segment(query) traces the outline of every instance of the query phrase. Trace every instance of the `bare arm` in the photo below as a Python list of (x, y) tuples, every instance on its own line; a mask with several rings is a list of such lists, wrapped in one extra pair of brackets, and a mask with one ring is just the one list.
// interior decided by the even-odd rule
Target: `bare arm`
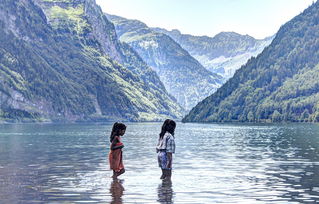
[(114, 150), (112, 149), (116, 146), (115, 145), (118, 141), (118, 137), (116, 136), (113, 140), (111, 144), (111, 149)]

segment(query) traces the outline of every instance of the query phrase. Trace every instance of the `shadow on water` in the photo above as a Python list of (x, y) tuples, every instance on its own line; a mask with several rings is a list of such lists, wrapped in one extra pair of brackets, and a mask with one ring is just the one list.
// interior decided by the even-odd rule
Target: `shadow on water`
[(123, 181), (118, 179), (114, 179), (111, 184), (110, 188), (110, 192), (112, 197), (112, 202), (111, 200), (110, 204), (121, 204), (123, 203), (122, 199), (123, 193), (125, 190), (122, 184), (123, 182)]
[(157, 190), (158, 198), (157, 202), (164, 204), (169, 204), (174, 203), (173, 200), (174, 192), (172, 186), (172, 181), (170, 180), (163, 180), (161, 184), (160, 183)]

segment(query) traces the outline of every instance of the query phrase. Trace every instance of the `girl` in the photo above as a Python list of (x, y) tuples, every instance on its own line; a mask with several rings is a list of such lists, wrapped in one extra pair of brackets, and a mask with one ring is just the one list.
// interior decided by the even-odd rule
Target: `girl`
[(121, 136), (125, 135), (126, 127), (123, 123), (119, 123), (117, 122), (115, 123), (114, 123), (110, 137), (110, 141), (111, 143), (110, 148), (109, 159), (110, 169), (114, 170), (113, 171), (113, 176), (112, 176), (114, 179), (125, 172), (125, 171), (122, 159), (122, 149), (124, 146), (122, 142), (121, 141)]
[(168, 119), (167, 118), (162, 126), (162, 129), (160, 134), (159, 135), (158, 144), (156, 148), (156, 149), (158, 153), (158, 160), (159, 166), (162, 170), (162, 174), (161, 179), (169, 179), (171, 178), (172, 164), (172, 154), (175, 153), (175, 142), (174, 133), (176, 126), (176, 125), (175, 121)]

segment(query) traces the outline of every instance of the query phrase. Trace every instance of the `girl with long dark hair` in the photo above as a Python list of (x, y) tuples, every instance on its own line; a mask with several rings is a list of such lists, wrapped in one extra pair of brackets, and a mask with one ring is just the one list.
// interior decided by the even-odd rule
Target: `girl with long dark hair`
[(166, 119), (163, 124), (162, 127), (161, 132), (159, 135), (158, 143), (156, 149), (158, 153), (158, 159), (159, 167), (161, 168), (162, 172), (161, 179), (169, 179), (171, 178), (172, 166), (173, 153), (175, 153), (175, 139), (174, 134), (176, 126), (176, 125), (175, 121), (168, 119)]
[(125, 169), (123, 164), (122, 149), (124, 146), (121, 140), (121, 136), (125, 135), (126, 127), (123, 123), (119, 123), (117, 122), (113, 124), (113, 126), (112, 131), (110, 137), (110, 144), (111, 142), (110, 148), (109, 159), (110, 169), (114, 170), (113, 171), (113, 178), (117, 178), (117, 177), (125, 172)]

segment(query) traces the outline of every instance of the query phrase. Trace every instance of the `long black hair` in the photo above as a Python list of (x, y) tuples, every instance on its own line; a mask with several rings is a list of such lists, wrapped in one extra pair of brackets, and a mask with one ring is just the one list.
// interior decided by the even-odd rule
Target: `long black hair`
[(126, 130), (126, 125), (122, 123), (117, 122), (116, 121), (113, 125), (112, 131), (110, 137), (110, 142), (112, 142), (115, 136), (119, 136), (121, 130)]
[(176, 126), (176, 122), (172, 120), (168, 119), (166, 119), (163, 124), (162, 126), (161, 133), (159, 135), (160, 138), (164, 138), (162, 137), (164, 136), (166, 132), (168, 132), (173, 135), (174, 135), (174, 133)]

